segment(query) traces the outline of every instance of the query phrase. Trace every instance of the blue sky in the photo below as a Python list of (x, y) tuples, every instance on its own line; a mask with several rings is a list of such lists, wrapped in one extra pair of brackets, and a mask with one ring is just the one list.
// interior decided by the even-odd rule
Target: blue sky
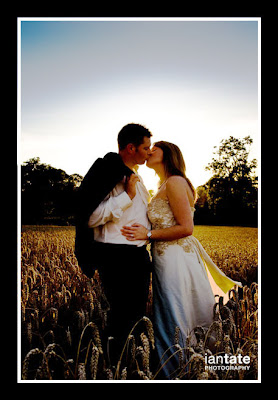
[[(50, 21), (21, 20), (20, 94), (21, 98), (20, 163), (32, 157), (40, 157), (41, 161), (64, 170), (69, 174), (76, 173), (85, 174), (95, 159), (109, 151), (117, 151), (117, 133), (125, 123), (134, 122), (146, 125), (153, 132), (153, 140), (167, 140), (179, 145), (184, 155), (188, 175), (196, 186), (205, 183), (210, 174), (203, 169), (212, 159), (213, 146), (219, 145), (221, 139), (233, 136), (241, 138), (250, 135), (254, 141), (252, 156), (258, 158), (259, 129), (258, 96), (258, 21), (160, 21), (156, 20), (118, 21)], [(142, 166), (139, 171), (150, 189), (155, 180), (154, 173)]]

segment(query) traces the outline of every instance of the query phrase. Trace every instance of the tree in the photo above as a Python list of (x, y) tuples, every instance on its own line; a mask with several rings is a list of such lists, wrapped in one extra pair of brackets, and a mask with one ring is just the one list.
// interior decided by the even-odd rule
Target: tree
[(45, 164), (41, 164), (39, 158), (33, 158), (23, 163), (21, 170), (21, 184), (22, 188), (21, 203), (21, 215), (23, 224), (29, 224), (52, 223), (57, 222), (61, 224), (68, 223), (73, 219), (74, 213), (76, 189), (80, 184), (82, 180), (81, 176), (77, 174), (69, 175), (64, 171)]
[(212, 171), (215, 177), (224, 178), (230, 178), (230, 180), (237, 181), (245, 178), (250, 179), (254, 178), (252, 174), (257, 165), (256, 159), (252, 159), (249, 163), (248, 158), (250, 150), (250, 147), (253, 142), (252, 138), (248, 136), (241, 140), (230, 136), (229, 139), (222, 140), (220, 145), (218, 151), (212, 153), (218, 156), (218, 158), (213, 158), (212, 162), (207, 165), (206, 170)]
[(205, 185), (199, 186), (197, 188), (197, 201), (195, 205), (196, 212), (194, 216), (194, 223), (198, 225), (199, 224), (208, 225), (213, 224), (213, 216), (208, 206), (208, 189), (207, 184), (203, 184)]
[(223, 139), (219, 147), (214, 153), (215, 156), (205, 169), (213, 171), (213, 176), (206, 184), (199, 188), (201, 196), (197, 203), (201, 212), (207, 216), (210, 214), (214, 216), (214, 223), (220, 224), (247, 225), (257, 225), (257, 177), (253, 174), (258, 162), (254, 159), (250, 161), (248, 159), (251, 145), (253, 141), (249, 135), (241, 140), (231, 136), (227, 139)]

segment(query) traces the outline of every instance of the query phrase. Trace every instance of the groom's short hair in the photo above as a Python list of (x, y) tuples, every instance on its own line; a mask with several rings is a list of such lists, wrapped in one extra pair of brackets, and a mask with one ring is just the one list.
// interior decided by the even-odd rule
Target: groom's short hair
[(119, 150), (121, 150), (125, 149), (128, 144), (131, 143), (135, 145), (137, 147), (144, 142), (144, 137), (149, 137), (149, 139), (152, 135), (150, 131), (145, 127), (143, 125), (132, 123), (126, 125), (122, 128), (118, 134), (118, 140)]

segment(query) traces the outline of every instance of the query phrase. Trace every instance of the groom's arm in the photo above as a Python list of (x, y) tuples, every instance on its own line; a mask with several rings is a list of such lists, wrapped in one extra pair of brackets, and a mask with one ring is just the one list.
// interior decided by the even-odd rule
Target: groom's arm
[(127, 193), (124, 190), (120, 195), (116, 196), (110, 196), (102, 201), (92, 214), (90, 215), (88, 223), (88, 228), (94, 228), (98, 226), (106, 224), (108, 222), (118, 222), (121, 217), (126, 209), (132, 205), (132, 201)]
[(93, 228), (107, 223), (112, 221), (116, 223), (120, 220), (125, 210), (132, 205), (132, 200), (136, 194), (136, 185), (139, 180), (138, 176), (134, 174), (130, 175), (132, 176), (126, 178), (125, 185), (125, 190), (120, 195), (114, 189), (98, 206), (90, 216), (88, 223), (88, 227)]

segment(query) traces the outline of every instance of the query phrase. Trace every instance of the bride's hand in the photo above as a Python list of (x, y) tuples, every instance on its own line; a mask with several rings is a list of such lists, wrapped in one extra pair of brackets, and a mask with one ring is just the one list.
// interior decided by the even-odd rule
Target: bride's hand
[(143, 226), (143, 225), (136, 223), (135, 223), (131, 226), (123, 226), (122, 230), (121, 228), (122, 235), (126, 237), (126, 239), (130, 241), (139, 240), (145, 240), (149, 237), (147, 237), (148, 229)]

